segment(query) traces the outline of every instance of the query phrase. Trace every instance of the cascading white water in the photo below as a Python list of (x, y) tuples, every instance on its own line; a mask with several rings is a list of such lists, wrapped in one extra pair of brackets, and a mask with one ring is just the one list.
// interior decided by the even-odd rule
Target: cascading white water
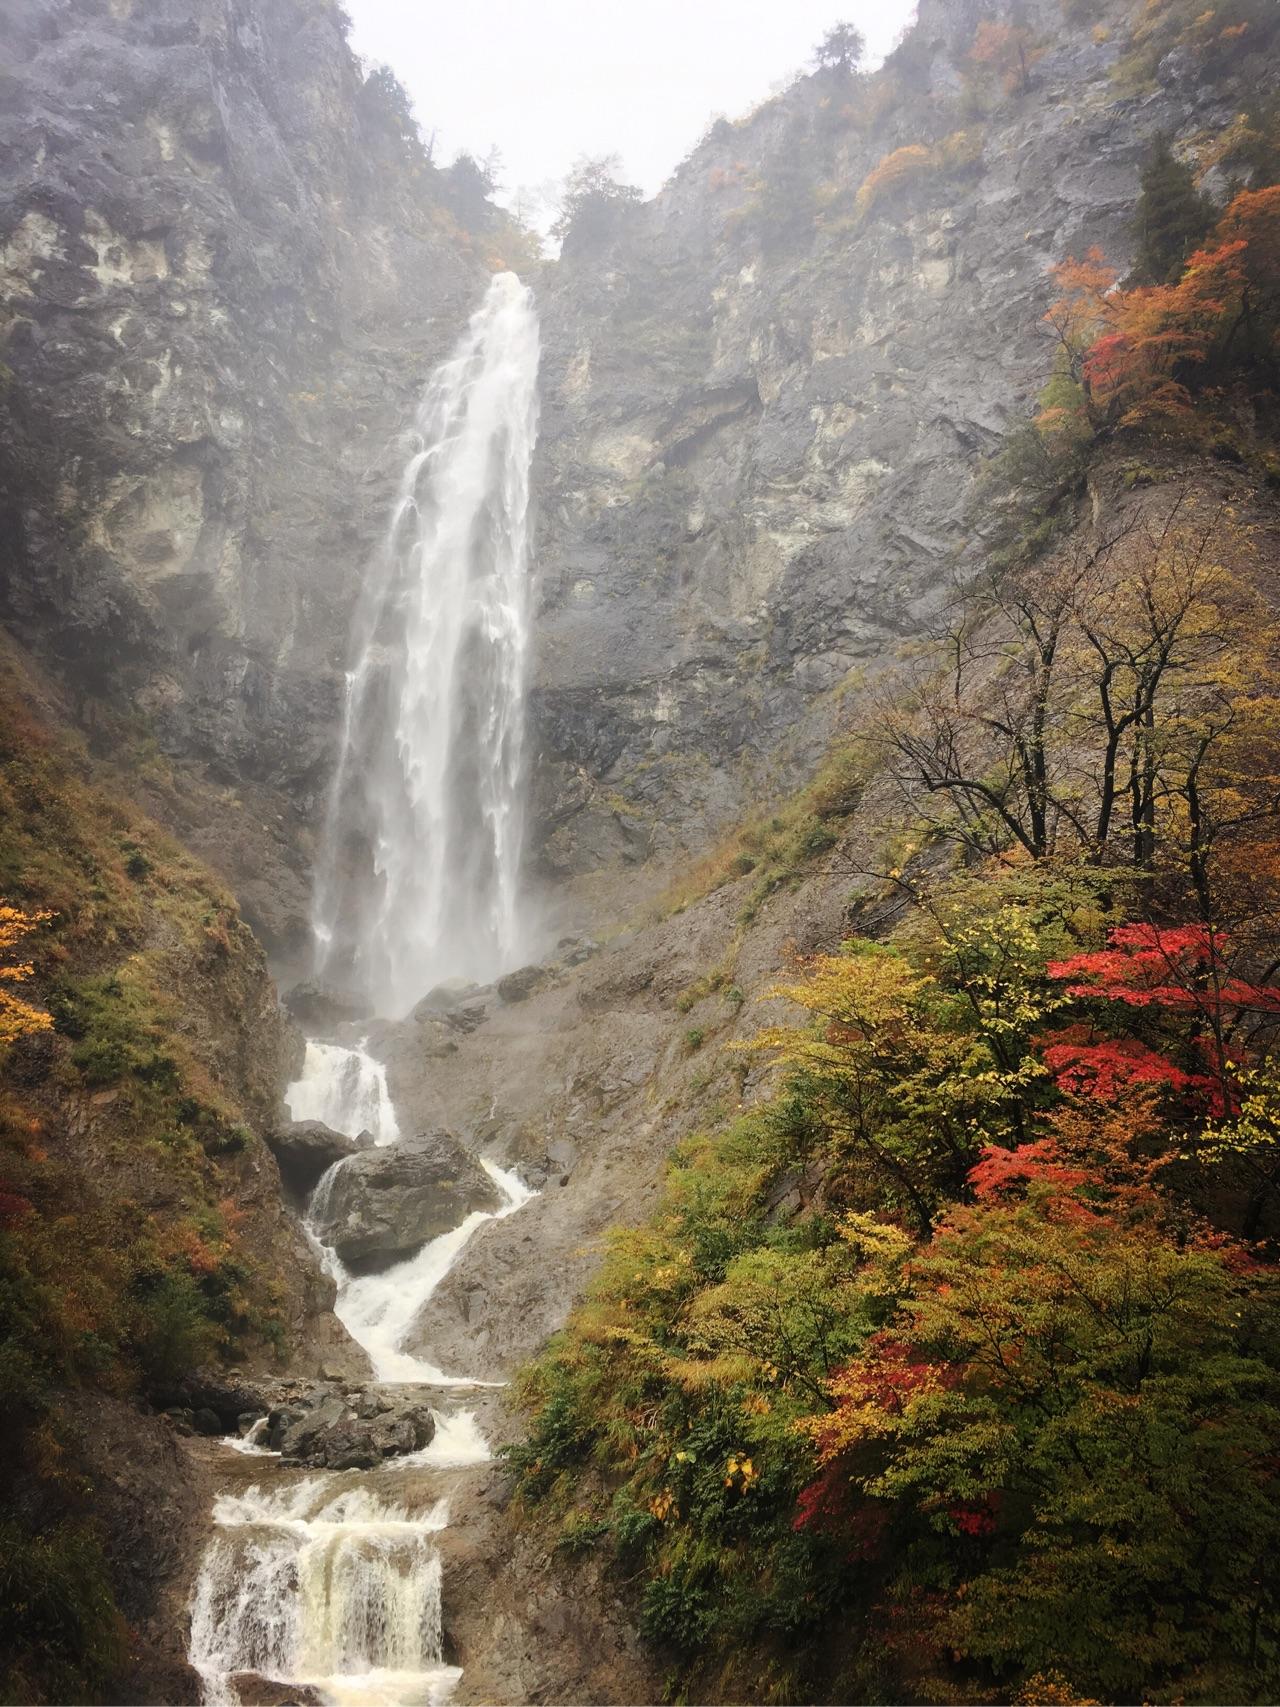
[[(190, 1661), (202, 1677), (205, 1707), (237, 1707), (236, 1674), (248, 1672), (313, 1689), (333, 1707), (356, 1701), (366, 1707), (432, 1707), (447, 1700), (460, 1673), (442, 1661), (441, 1566), (432, 1537), (448, 1523), (443, 1500), (418, 1516), (342, 1476), (324, 1474), (274, 1489), (220, 1496), (214, 1507), (215, 1535), (204, 1556), (191, 1603)], [(401, 1348), (413, 1319), (481, 1224), (515, 1212), (533, 1195), (518, 1176), (482, 1161), (505, 1201), (494, 1213), (475, 1212), (407, 1260), (377, 1275), (351, 1276), (331, 1249), (317, 1243), (339, 1288), (334, 1311), (368, 1355), (378, 1379), (463, 1387), (480, 1384), (454, 1378)], [(401, 1136), (382, 1067), (363, 1049), (311, 1041), (301, 1077), (285, 1093), (292, 1118), (316, 1118), (352, 1137), (366, 1129), (383, 1145)], [(460, 1469), (487, 1461), (491, 1453), (470, 1409), (436, 1414), (436, 1432), (427, 1447), (394, 1461), (400, 1471)], [(307, 1222), (339, 1168), (341, 1161), (316, 1186)], [(266, 1455), (255, 1430), (236, 1450)]]
[(393, 1105), (388, 1092), (385, 1068), (360, 1046), (350, 1048), (309, 1039), (301, 1077), (287, 1088), (286, 1099), (292, 1120), (314, 1120), (355, 1138), (368, 1131), (377, 1145), (394, 1143), (401, 1137)]
[(432, 1703), (446, 1699), (460, 1672), (444, 1664), (442, 1652), (441, 1568), (433, 1537), (448, 1524), (448, 1506), (442, 1501), (417, 1515), (358, 1486), (335, 1493), (333, 1477), (313, 1477), (272, 1492), (255, 1486), (240, 1495), (220, 1495), (214, 1506), (215, 1535), (206, 1555), (192, 1601), (190, 1661), (202, 1676), (207, 1707), (235, 1707), (235, 1674), (245, 1671), (315, 1689), (330, 1700)]
[[(512, 274), (498, 274), (453, 356), (436, 371), (426, 389), (384, 548), (370, 570), (357, 616), (340, 751), (316, 881), (314, 919), (319, 972), (358, 992), (376, 1012), (399, 1014), (435, 983), (456, 975), (485, 982), (522, 959), (517, 887), (522, 839), (522, 737), (529, 608), (527, 554), (529, 471), (537, 423), (538, 328), (530, 294)], [(427, 1707), (447, 1699), (460, 1672), (442, 1662), (440, 1559), (433, 1538), (448, 1520), (443, 1502), (417, 1515), (339, 1474), (219, 1498), (214, 1531), (192, 1596), (190, 1658), (202, 1677), (208, 1707), (233, 1707), (242, 1671), (313, 1689), (327, 1703)], [(532, 1195), (516, 1176), (484, 1162), (504, 1201), (495, 1215), (478, 1213), (383, 1274), (355, 1277), (316, 1239), (338, 1288), (335, 1312), (367, 1353), (378, 1380), (467, 1387), (403, 1348), (413, 1319), (481, 1224), (516, 1211)], [(364, 1049), (310, 1040), (301, 1077), (286, 1092), (290, 1114), (384, 1146), (401, 1138), (383, 1067)], [(458, 1469), (486, 1461), (490, 1451), (471, 1410), (441, 1412), (429, 1446), (395, 1461), (401, 1471)], [(315, 1188), (313, 1210), (345, 1163), (339, 1161)], [(234, 1444), (243, 1453), (268, 1455), (256, 1436)]]
[(498, 273), (454, 353), (431, 377), (422, 399), (384, 545), (369, 572), (356, 620), (340, 750), (317, 877), (313, 918), (319, 973), (351, 985), (380, 1012), (402, 1013), (432, 984), (451, 976), (486, 982), (521, 959), (517, 886), (523, 833), (523, 716), (529, 623), (528, 544), (529, 472), (537, 425), (538, 325), (531, 294), (512, 273)]

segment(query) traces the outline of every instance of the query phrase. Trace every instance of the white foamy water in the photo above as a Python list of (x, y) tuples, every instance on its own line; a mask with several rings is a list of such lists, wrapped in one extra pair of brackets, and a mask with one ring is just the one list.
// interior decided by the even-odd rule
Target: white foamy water
[(380, 1273), (352, 1276), (331, 1252), (328, 1259), (339, 1288), (334, 1312), (369, 1356), (378, 1381), (467, 1386), (485, 1384), (448, 1375), (428, 1360), (403, 1350), (403, 1341), (417, 1315), (481, 1226), (514, 1213), (533, 1195), (516, 1175), (482, 1159), (481, 1163), (505, 1199), (497, 1212), (471, 1212), (457, 1228), (432, 1240), (410, 1258)]
[(445, 1502), (418, 1516), (362, 1487), (339, 1487), (340, 1478), (325, 1475), (265, 1491), (256, 1486), (239, 1495), (223, 1495), (214, 1503), (215, 1536), (206, 1552), (192, 1600), (189, 1659), (203, 1680), (205, 1701), (212, 1707), (230, 1707), (239, 1700), (235, 1674), (248, 1671), (289, 1684), (312, 1687), (333, 1701), (428, 1703), (446, 1700), (461, 1672), (444, 1664), (441, 1610), (441, 1564), (432, 1538), (448, 1523)]
[(286, 1101), (292, 1120), (314, 1120), (355, 1138), (363, 1132), (371, 1133), (376, 1144), (382, 1145), (397, 1142), (401, 1134), (387, 1087), (385, 1068), (360, 1046), (350, 1048), (308, 1039), (302, 1074), (286, 1091)]
[[(369, 569), (355, 623), (340, 748), (316, 879), (313, 919), (319, 971), (363, 992), (376, 1012), (403, 1013), (433, 984), (454, 976), (485, 982), (523, 959), (517, 887), (523, 830), (523, 720), (529, 621), (527, 542), (529, 471), (537, 424), (538, 329), (530, 292), (512, 274), (498, 274), (451, 358), (434, 373), (424, 393), (383, 548)], [(210, 1707), (235, 1707), (242, 1672), (313, 1690), (336, 1707), (424, 1707), (447, 1701), (461, 1672), (443, 1662), (439, 1534), (449, 1519), (445, 1500), (421, 1511), (373, 1492), (378, 1473), (294, 1477), (217, 1499), (213, 1532), (192, 1597), (189, 1656)], [(367, 1353), (378, 1380), (460, 1387), (489, 1385), (450, 1376), (404, 1346), (414, 1320), (480, 1226), (518, 1210), (532, 1195), (515, 1175), (484, 1162), (502, 1198), (497, 1212), (476, 1214), (383, 1274), (353, 1277), (308, 1228), (338, 1286), (336, 1313)], [(383, 1067), (365, 1048), (312, 1041), (287, 1098), (290, 1114), (386, 1146), (402, 1136)], [(385, 1469), (445, 1472), (486, 1462), (491, 1453), (472, 1411), (439, 1412), (429, 1447), (388, 1462)], [(345, 1162), (338, 1162), (316, 1186), (311, 1209), (323, 1203)], [(266, 1453), (257, 1431), (226, 1443), (240, 1453)]]
[(402, 1013), (435, 982), (455, 975), (486, 983), (521, 959), (517, 885), (523, 837), (523, 735), (530, 604), (528, 566), (529, 471), (537, 429), (538, 324), (531, 293), (512, 273), (499, 273), (454, 352), (433, 374), (422, 397), (383, 546), (368, 571), (355, 622), (340, 749), (317, 873), (313, 915), (319, 972), (356, 985), (381, 1012)]

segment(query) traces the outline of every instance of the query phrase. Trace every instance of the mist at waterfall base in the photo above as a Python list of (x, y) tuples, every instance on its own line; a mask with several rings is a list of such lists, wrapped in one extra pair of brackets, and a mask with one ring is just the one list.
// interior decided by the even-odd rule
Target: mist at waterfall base
[(537, 425), (538, 324), (531, 293), (512, 273), (496, 274), (454, 353), (433, 373), (422, 396), (383, 545), (368, 570), (355, 618), (340, 745), (317, 870), (313, 916), (317, 975), (350, 991), (373, 1012), (401, 1015), (433, 985), (453, 977), (484, 985), (528, 956), (518, 888), (523, 838), (524, 704), (531, 604), (528, 565), (529, 472)]
[[(512, 274), (498, 274), (455, 352), (428, 383), (384, 548), (372, 567), (357, 617), (339, 757), (317, 875), (314, 915), (319, 973), (362, 997), (371, 1012), (401, 1014), (434, 984), (454, 977), (483, 984), (520, 962), (526, 938), (518, 888), (523, 822), (523, 705), (528, 642), (527, 527), (530, 464), (536, 427), (537, 322), (530, 294)], [(449, 1523), (448, 1500), (430, 1496), (434, 1478), (488, 1461), (490, 1450), (471, 1409), (442, 1402), (431, 1444), (372, 1471), (295, 1475), (271, 1465), (277, 1480), (220, 1496), (192, 1599), (189, 1655), (208, 1707), (237, 1707), (241, 1673), (308, 1690), (336, 1706), (427, 1707), (447, 1701), (462, 1673), (444, 1661), (440, 1533)], [(449, 1375), (404, 1344), (421, 1309), (481, 1225), (516, 1212), (533, 1195), (517, 1176), (480, 1157), (502, 1199), (497, 1212), (471, 1212), (460, 1225), (379, 1274), (352, 1275), (315, 1233), (316, 1217), (346, 1161), (335, 1162), (313, 1191), (304, 1226), (336, 1285), (335, 1313), (368, 1356), (377, 1382), (423, 1382), (446, 1392), (491, 1384)], [(383, 1067), (363, 1046), (309, 1039), (301, 1076), (285, 1093), (289, 1113), (376, 1145), (395, 1145), (403, 1136)], [(428, 1472), (427, 1505), (414, 1505), (414, 1472)], [(252, 1440), (234, 1443), (245, 1454), (275, 1458)]]

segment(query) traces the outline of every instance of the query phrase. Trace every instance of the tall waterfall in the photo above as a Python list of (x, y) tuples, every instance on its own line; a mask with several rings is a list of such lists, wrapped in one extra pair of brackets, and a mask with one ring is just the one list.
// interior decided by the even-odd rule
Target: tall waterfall
[(528, 542), (529, 472), (537, 425), (538, 325), (531, 294), (512, 273), (499, 273), (454, 352), (431, 376), (422, 398), (384, 543), (369, 572), (356, 617), (340, 751), (317, 876), (314, 917), (319, 972), (351, 985), (380, 1012), (403, 1013), (431, 984), (455, 975), (486, 982), (521, 958), (517, 884), (523, 837), (523, 712), (529, 628)]

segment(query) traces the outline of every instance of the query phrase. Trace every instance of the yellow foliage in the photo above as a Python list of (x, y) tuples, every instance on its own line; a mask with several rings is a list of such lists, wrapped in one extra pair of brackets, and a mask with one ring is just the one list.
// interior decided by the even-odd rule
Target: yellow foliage
[(895, 150), (881, 160), (864, 179), (855, 197), (855, 207), (860, 216), (866, 216), (880, 200), (902, 187), (937, 169), (940, 163), (935, 150), (922, 144), (910, 144)]
[(26, 912), (8, 905), (0, 904), (0, 988), (0, 1047), (8, 1046), (22, 1036), (37, 1034), (52, 1029), (52, 1020), (48, 1013), (31, 1005), (7, 987), (30, 979), (34, 970), (32, 963), (8, 958), (19, 944), (33, 931), (53, 916), (48, 911)]

